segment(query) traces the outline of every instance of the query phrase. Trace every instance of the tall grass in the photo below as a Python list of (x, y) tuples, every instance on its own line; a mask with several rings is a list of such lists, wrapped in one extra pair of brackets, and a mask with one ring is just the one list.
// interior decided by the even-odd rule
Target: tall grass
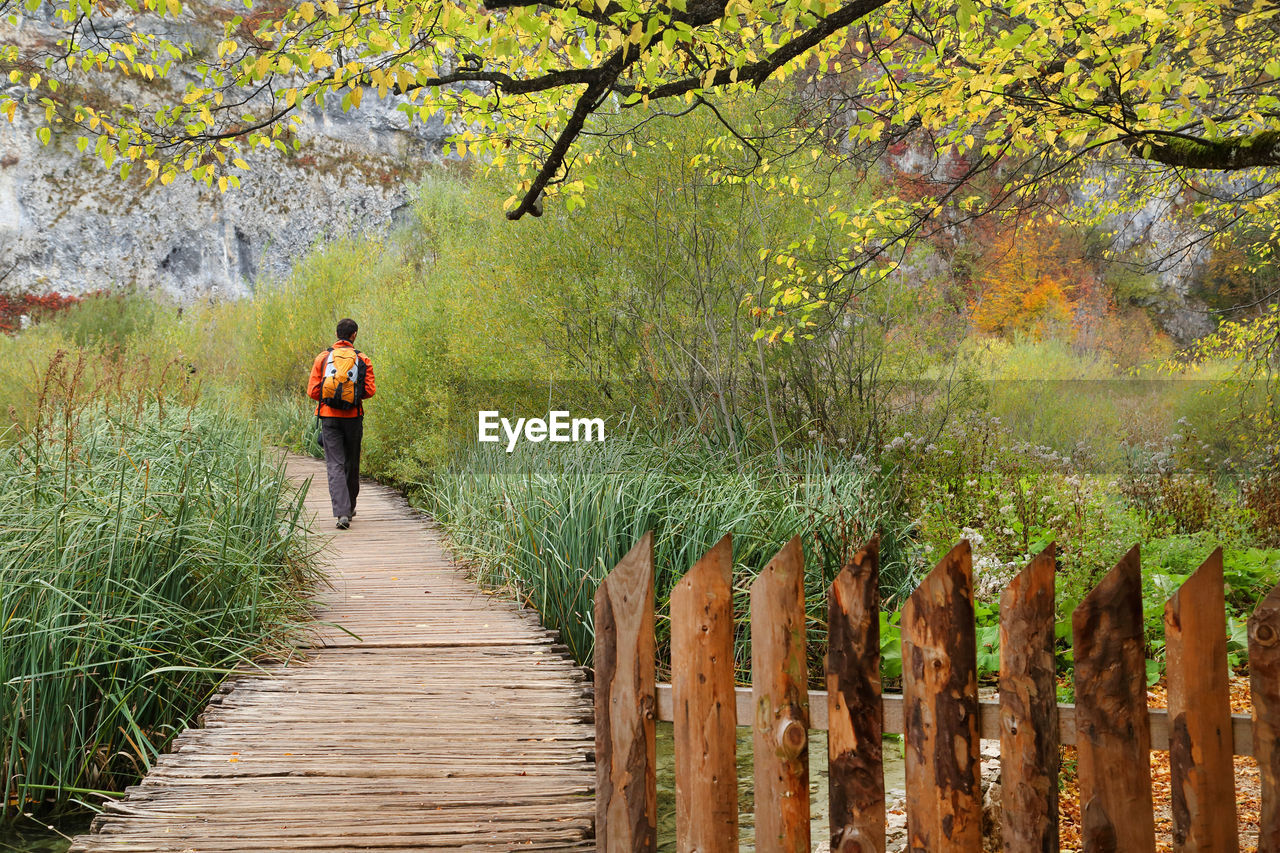
[[(541, 614), (545, 625), (558, 630), (577, 661), (590, 662), (594, 643), (592, 600), (599, 582), (644, 532), (654, 531), (659, 659), (664, 669), (669, 656), (669, 626), (664, 618), (670, 591), (681, 575), (725, 533), (733, 533), (735, 598), (740, 617), (746, 612), (748, 586), (773, 555), (793, 535), (803, 536), (814, 658), (821, 656), (825, 629), (825, 590), (850, 552), (876, 531), (882, 532), (883, 594), (892, 602), (913, 588), (916, 572), (908, 551), (908, 522), (893, 512), (886, 479), (859, 457), (812, 448), (786, 456), (781, 463), (770, 453), (737, 462), (729, 452), (706, 446), (693, 432), (662, 440), (647, 436), (611, 437), (603, 444), (577, 444), (566, 450), (546, 445), (527, 447), (510, 454), (484, 446), (467, 452), (424, 487), (425, 502), (484, 585), (510, 589)], [(750, 661), (749, 638), (741, 631), (735, 653), (743, 677)]]
[(0, 443), (0, 673), (0, 776), (6, 821), (26, 811), (51, 812), (100, 791), (118, 791), (144, 773), (175, 732), (187, 725), (228, 670), (288, 650), (290, 635), (307, 608), (303, 592), (312, 577), (301, 515), (301, 495), (286, 479), (279, 459), (265, 452), (253, 425), (209, 405), (165, 406), (162, 399), (107, 411), (98, 401), (81, 408), (47, 405), (41, 417), (14, 441)]

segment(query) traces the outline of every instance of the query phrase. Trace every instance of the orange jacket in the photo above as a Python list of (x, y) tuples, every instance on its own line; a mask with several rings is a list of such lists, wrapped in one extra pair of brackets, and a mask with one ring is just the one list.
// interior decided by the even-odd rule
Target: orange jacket
[[(312, 400), (320, 401), (325, 368), (329, 354), (327, 350), (320, 353), (315, 359), (309, 381), (308, 394)], [(353, 410), (339, 410), (323, 404), (318, 404), (316, 414), (321, 417), (353, 418), (364, 415), (362, 404)], [(371, 359), (362, 351), (359, 356), (365, 365), (365, 385), (361, 400), (374, 396), (376, 389), (373, 369)], [(340, 340), (333, 343), (333, 349), (340, 346), (353, 347), (352, 342)]]

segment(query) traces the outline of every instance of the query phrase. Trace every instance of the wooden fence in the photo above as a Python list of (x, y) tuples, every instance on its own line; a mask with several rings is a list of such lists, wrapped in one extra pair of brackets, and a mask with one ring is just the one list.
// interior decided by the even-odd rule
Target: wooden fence
[(735, 688), (730, 537), (724, 537), (681, 578), (670, 595), (672, 684), (655, 685), (652, 541), (647, 534), (604, 580), (595, 598), (595, 686), (598, 850), (656, 851), (655, 720), (674, 721), (677, 849), (683, 853), (725, 853), (738, 850), (735, 726), (753, 728), (756, 849), (762, 853), (810, 851), (808, 729), (828, 730), (831, 849), (840, 853), (884, 853), (886, 828), (881, 746), (884, 733), (904, 733), (908, 851), (978, 853), (983, 849), (979, 740), (1000, 740), (1003, 845), (1011, 853), (1058, 851), (1059, 745), (1072, 744), (1077, 751), (1084, 850), (1147, 853), (1156, 849), (1149, 750), (1170, 750), (1174, 851), (1238, 852), (1233, 754), (1255, 754), (1262, 772), (1259, 853), (1280, 853), (1280, 749), (1280, 586), (1263, 599), (1248, 623), (1253, 717), (1230, 713), (1222, 556), (1217, 550), (1165, 605), (1168, 710), (1147, 709), (1139, 551), (1135, 546), (1072, 613), (1076, 705), (1061, 705), (1056, 700), (1054, 641), (1054, 550), (1042, 552), (1007, 586), (1000, 606), (999, 700), (979, 701), (970, 548), (959, 543), (916, 588), (901, 613), (903, 687), (901, 696), (881, 695), (877, 540), (870, 541), (853, 557), (830, 587), (826, 693), (807, 690), (803, 555), (799, 539), (787, 543), (751, 585), (752, 688)]

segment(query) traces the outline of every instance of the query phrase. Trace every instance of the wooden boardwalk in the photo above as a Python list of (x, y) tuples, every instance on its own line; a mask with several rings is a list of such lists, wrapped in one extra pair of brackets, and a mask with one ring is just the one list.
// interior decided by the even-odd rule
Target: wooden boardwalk
[[(76, 838), (72, 851), (393, 851), (436, 849), (483, 851), (593, 850), (594, 786), (592, 708), (583, 673), (555, 650), (554, 641), (531, 614), (502, 599), (480, 593), (451, 563), (434, 530), (389, 489), (365, 483), (351, 531), (336, 532), (325, 551), (333, 586), (318, 595), (322, 624), (298, 661), (236, 678), (227, 684), (204, 713), (204, 727), (184, 731), (143, 780), (94, 821), (90, 834)], [(322, 463), (290, 456), (290, 475), (315, 478), (306, 502), (322, 535), (332, 530)]]

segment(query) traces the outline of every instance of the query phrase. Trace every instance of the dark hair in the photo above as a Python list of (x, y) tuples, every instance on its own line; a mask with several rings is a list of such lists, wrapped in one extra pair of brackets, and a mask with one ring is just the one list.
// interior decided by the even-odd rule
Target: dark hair
[(358, 326), (356, 322), (348, 317), (339, 321), (337, 325), (336, 332), (338, 339), (343, 340), (350, 340), (352, 336), (358, 332)]

